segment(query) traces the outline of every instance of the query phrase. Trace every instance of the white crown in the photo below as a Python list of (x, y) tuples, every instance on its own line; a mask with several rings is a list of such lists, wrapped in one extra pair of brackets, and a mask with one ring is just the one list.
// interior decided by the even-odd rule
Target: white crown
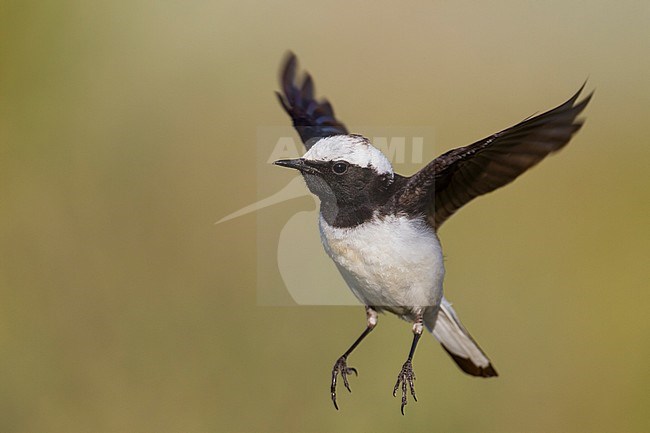
[(393, 175), (393, 170), (391, 164), (382, 152), (370, 144), (369, 140), (362, 136), (358, 135), (337, 135), (323, 138), (316, 142), (303, 156), (304, 159), (318, 161), (333, 161), (342, 160), (354, 165), (364, 168), (371, 167), (379, 174), (388, 174)]

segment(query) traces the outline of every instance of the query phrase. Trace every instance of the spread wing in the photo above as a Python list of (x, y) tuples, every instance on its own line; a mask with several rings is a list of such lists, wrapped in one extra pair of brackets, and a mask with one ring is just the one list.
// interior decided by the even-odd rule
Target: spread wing
[(304, 73), (301, 80), (296, 80), (297, 59), (294, 53), (288, 53), (280, 76), (282, 92), (275, 92), (284, 109), (292, 119), (294, 127), (299, 134), (307, 150), (320, 138), (330, 136), (348, 134), (345, 125), (336, 119), (332, 106), (326, 99), (317, 100), (314, 96), (314, 86), (312, 78), (308, 73)]
[(547, 112), (527, 119), (511, 127), (470, 145), (452, 150), (438, 157), (409, 179), (399, 199), (403, 207), (413, 210), (417, 208), (427, 214), (428, 221), (436, 230), (455, 212), (476, 197), (493, 191), (509, 183), (550, 154), (563, 148), (582, 125), (582, 121), (576, 119), (591, 99), (593, 92), (576, 104), (578, 97), (584, 87), (584, 83), (576, 94), (563, 104)]

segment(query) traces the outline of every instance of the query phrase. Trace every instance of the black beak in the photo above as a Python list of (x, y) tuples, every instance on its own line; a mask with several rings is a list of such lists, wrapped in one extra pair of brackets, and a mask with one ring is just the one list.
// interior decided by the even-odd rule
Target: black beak
[(279, 166), (286, 167), (298, 170), (302, 173), (316, 174), (319, 171), (305, 160), (306, 159), (300, 158), (298, 159), (288, 159), (275, 161), (274, 164)]

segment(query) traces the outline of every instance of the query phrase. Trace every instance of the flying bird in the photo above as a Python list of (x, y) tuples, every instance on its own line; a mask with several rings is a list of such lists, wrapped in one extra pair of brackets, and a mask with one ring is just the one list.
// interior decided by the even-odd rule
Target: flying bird
[(329, 101), (315, 98), (313, 79), (308, 73), (297, 74), (297, 57), (289, 52), (281, 71), (281, 92), (276, 92), (281, 105), (290, 117), (307, 151), (301, 158), (275, 161), (276, 165), (299, 170), (310, 191), (320, 199), (319, 229), (323, 246), (352, 292), (365, 307), (367, 322), (365, 330), (335, 362), (332, 370), (330, 391), (334, 407), (338, 409), (336, 389), (339, 374), (346, 389), (350, 391), (348, 376), (358, 370), (347, 365), (348, 356), (377, 325), (378, 313), (390, 312), (412, 324), (413, 337), (407, 359), (399, 372), (393, 390), (394, 397), (401, 390), (401, 414), (407, 402), (408, 391), (417, 402), (414, 385), (413, 357), (424, 328), (430, 332), (465, 373), (480, 377), (496, 377), (497, 373), (490, 360), (462, 324), (449, 301), (443, 296), (444, 260), (437, 232), (444, 222), (463, 206), (475, 198), (504, 186), (551, 154), (563, 148), (583, 124), (577, 117), (587, 106), (593, 93), (578, 101), (585, 84), (563, 104), (469, 145), (451, 150), (434, 159), (410, 177), (395, 173), (389, 160), (363, 136), (351, 133), (336, 116)]

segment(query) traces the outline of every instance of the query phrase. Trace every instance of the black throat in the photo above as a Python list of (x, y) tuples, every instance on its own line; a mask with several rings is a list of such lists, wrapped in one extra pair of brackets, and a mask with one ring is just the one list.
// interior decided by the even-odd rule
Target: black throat
[(371, 203), (354, 206), (344, 205), (340, 206), (336, 203), (329, 201), (321, 201), (320, 212), (324, 220), (331, 226), (339, 228), (348, 228), (357, 226), (365, 222), (371, 220), (377, 208), (372, 206)]
[(318, 195), (321, 201), (320, 211), (323, 218), (329, 226), (340, 228), (349, 228), (357, 226), (370, 220), (375, 216), (379, 217), (394, 213), (393, 200), (396, 191), (401, 190), (407, 178), (395, 174), (390, 181), (382, 176), (373, 176), (370, 180), (366, 178), (363, 182), (355, 182), (352, 189), (340, 188), (330, 190), (324, 195), (321, 191)]

